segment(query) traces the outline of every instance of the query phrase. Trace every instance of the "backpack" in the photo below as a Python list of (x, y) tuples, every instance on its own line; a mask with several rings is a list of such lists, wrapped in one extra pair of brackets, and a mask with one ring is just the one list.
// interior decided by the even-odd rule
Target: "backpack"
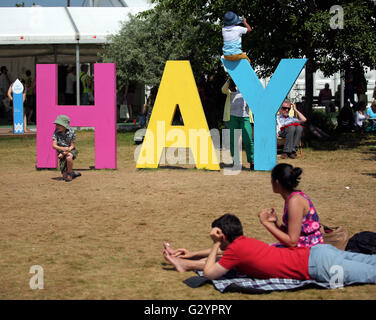
[(376, 233), (368, 231), (364, 231), (354, 235), (354, 236), (350, 238), (348, 242), (345, 250), (348, 251), (366, 254), (376, 254)]

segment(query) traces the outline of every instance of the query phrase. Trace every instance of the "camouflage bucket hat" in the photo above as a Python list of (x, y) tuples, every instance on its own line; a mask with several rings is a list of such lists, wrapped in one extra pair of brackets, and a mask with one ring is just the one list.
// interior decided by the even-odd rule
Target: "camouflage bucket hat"
[(70, 119), (70, 118), (64, 115), (59, 115), (54, 122), (54, 124), (58, 124), (66, 128), (67, 129), (69, 129)]

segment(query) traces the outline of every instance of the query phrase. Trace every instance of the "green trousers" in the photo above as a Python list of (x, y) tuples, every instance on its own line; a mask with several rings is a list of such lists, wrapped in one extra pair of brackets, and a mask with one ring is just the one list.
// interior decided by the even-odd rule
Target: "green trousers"
[[(248, 163), (254, 163), (254, 144), (252, 136), (252, 127), (250, 123), (249, 117), (238, 117), (230, 115), (230, 121), (226, 122), (227, 128), (230, 129), (230, 146), (231, 156), (233, 157), (234, 163), (238, 164), (240, 157), (238, 150), (235, 154), (234, 148), (235, 149), (234, 137), (235, 129), (242, 129), (242, 138), (243, 144), (245, 148)], [(236, 143), (236, 147), (239, 145)]]

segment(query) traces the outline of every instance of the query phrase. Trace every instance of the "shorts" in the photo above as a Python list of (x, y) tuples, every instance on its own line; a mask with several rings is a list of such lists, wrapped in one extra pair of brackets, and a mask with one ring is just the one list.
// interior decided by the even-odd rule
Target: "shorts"
[(251, 62), (247, 55), (243, 52), (241, 54), (229, 55), (226, 56), (225, 54), (224, 59), (226, 60), (233, 61), (237, 61), (243, 59), (247, 59), (251, 64)]
[[(67, 170), (67, 164), (66, 157), (62, 157), (64, 158), (59, 159), (59, 167), (62, 174), (66, 172)], [(70, 152), (72, 155), (74, 161), (77, 158), (79, 151), (75, 148), (70, 151)], [(58, 152), (59, 155), (62, 152)]]

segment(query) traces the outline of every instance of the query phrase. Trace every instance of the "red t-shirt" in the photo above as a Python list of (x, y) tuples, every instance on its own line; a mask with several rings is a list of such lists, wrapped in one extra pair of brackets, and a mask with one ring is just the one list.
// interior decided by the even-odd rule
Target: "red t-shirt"
[(234, 269), (251, 277), (259, 279), (280, 278), (296, 279), (301, 280), (306, 280), (310, 279), (309, 272), (309, 259), (310, 249), (306, 247), (284, 248), (276, 248), (256, 239), (241, 236), (233, 241), (226, 249), (223, 255), (218, 262), (222, 266), (226, 269)]

